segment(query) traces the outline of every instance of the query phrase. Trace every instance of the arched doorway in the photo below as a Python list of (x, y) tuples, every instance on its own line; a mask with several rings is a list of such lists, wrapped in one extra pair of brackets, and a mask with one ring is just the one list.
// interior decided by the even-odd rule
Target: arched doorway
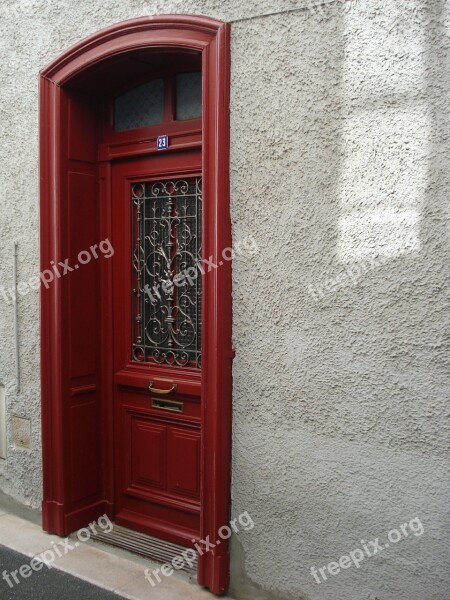
[[(216, 540), (218, 530), (229, 521), (231, 434), (231, 264), (223, 259), (223, 250), (231, 245), (228, 172), (229, 148), (229, 32), (227, 24), (203, 17), (163, 16), (126, 21), (97, 33), (66, 52), (41, 73), (41, 270), (52, 269), (57, 275), (41, 294), (43, 467), (44, 471), (43, 528), (64, 536), (106, 513), (120, 524), (187, 547), (201, 539)], [(218, 594), (227, 591), (230, 561), (225, 543), (199, 556), (198, 581)]]

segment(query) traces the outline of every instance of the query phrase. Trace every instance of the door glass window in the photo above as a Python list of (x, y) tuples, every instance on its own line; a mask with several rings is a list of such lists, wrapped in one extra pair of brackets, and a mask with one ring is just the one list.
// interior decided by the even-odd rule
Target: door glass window
[(202, 111), (202, 76), (201, 72), (192, 72), (188, 73), (181, 73), (176, 75), (176, 120), (182, 120), (192, 119), (201, 117)]
[(156, 79), (138, 86), (116, 98), (114, 104), (114, 128), (117, 132), (141, 127), (145, 127), (162, 123), (164, 111), (164, 83), (163, 79)]
[(201, 227), (202, 197), (201, 176), (132, 184), (131, 190), (132, 209), (133, 277), (132, 285), (133, 319), (133, 338), (132, 357), (135, 362), (149, 361), (171, 365), (200, 367), (201, 357)]

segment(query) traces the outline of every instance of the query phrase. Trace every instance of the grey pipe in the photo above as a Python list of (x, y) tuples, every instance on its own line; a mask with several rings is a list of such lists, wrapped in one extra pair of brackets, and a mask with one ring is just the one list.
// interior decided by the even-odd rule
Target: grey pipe
[(19, 342), (18, 319), (18, 301), (17, 278), (17, 268), (18, 246), (18, 242), (14, 242), (13, 272), (14, 292), (14, 301), (13, 305), (14, 311), (14, 325), (15, 347), (16, 375), (16, 387), (18, 394), (20, 391), (20, 373), (19, 350)]

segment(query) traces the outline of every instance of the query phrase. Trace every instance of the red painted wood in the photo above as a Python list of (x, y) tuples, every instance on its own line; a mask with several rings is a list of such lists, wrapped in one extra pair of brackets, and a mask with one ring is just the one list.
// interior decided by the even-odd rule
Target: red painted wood
[[(132, 283), (131, 187), (133, 183), (201, 174), (202, 151), (184, 153), (176, 152), (160, 153), (156, 156), (119, 162), (112, 167), (112, 241), (115, 250), (113, 272), (114, 337), (115, 427), (115, 519), (117, 523), (184, 545), (192, 545), (191, 540), (200, 536), (200, 505), (201, 373), (198, 369), (163, 366), (152, 363), (138, 364), (131, 362)], [(170, 389), (176, 383), (177, 391), (163, 398), (183, 402), (185, 412), (176, 415), (152, 408), (152, 399), (158, 396), (149, 392), (150, 381), (159, 389)], [(183, 396), (188, 390), (191, 395), (187, 398)]]
[[(155, 135), (140, 131), (145, 143), (138, 147), (138, 139), (121, 139), (118, 145), (109, 140), (100, 152), (101, 163), (93, 162), (92, 122), (99, 123), (95, 105), (76, 92), (85, 73), (95, 80), (94, 70), (131, 51), (164, 50), (201, 52), (204, 83), (202, 131), (202, 164), (204, 208), (204, 254), (219, 261), (222, 249), (230, 245), (231, 233), (229, 211), (228, 165), (229, 161), (229, 26), (204, 17), (174, 15), (136, 19), (102, 30), (68, 50), (40, 74), (41, 269), (48, 269), (51, 261), (62, 261), (97, 233), (94, 243), (108, 236), (112, 229), (111, 168), (108, 160), (150, 150)], [(42, 422), (44, 483), (43, 529), (65, 535), (104, 513), (115, 516), (113, 471), (114, 453), (112, 395), (115, 386), (122, 388), (125, 398), (130, 389), (134, 407), (144, 373), (128, 364), (117, 370), (112, 356), (114, 317), (111, 291), (113, 283), (112, 261), (105, 260), (75, 280), (56, 279), (48, 289), (42, 288), (41, 307)], [(173, 448), (195, 455), (200, 439), (200, 485), (194, 467), (173, 483), (171, 471), (168, 483), (171, 492), (176, 488), (179, 500), (143, 489), (140, 496), (152, 496), (152, 514), (137, 517), (142, 530), (158, 531), (158, 522), (166, 522), (165, 537), (177, 540), (199, 530), (200, 536), (216, 540), (218, 529), (229, 521), (231, 436), (231, 264), (227, 263), (204, 276), (203, 365), (201, 378), (185, 374), (179, 389), (188, 402), (201, 388), (200, 415), (182, 424), (175, 418), (162, 424), (165, 434), (174, 439), (169, 460), (173, 462)], [(229, 575), (229, 555), (224, 543), (199, 558), (199, 582), (218, 595), (227, 591)], [(76, 227), (75, 204), (83, 193), (87, 196), (80, 206), (89, 227)], [(194, 154), (201, 140), (193, 129), (186, 129), (185, 142)], [(138, 464), (138, 472), (128, 472), (130, 485), (150, 475)], [(155, 414), (140, 407), (137, 419), (155, 424)], [(88, 343), (77, 326), (82, 320), (91, 333)], [(172, 516), (183, 509), (187, 521), (176, 524)], [(86, 302), (86, 314), (69, 309), (79, 302)], [(136, 524), (131, 506), (122, 521)], [(143, 439), (140, 433), (133, 443), (140, 448)], [(161, 373), (161, 384), (169, 379), (168, 373)], [(128, 408), (124, 418), (130, 419), (134, 408)], [(101, 140), (97, 127), (94, 138), (97, 145)], [(94, 215), (92, 207), (103, 207)], [(177, 143), (183, 148), (182, 135)]]
[[(231, 331), (232, 327), (231, 276), (231, 262), (225, 262), (220, 268), (214, 269), (205, 275), (204, 287), (203, 340), (203, 410), (202, 467), (203, 471), (201, 499), (202, 504), (201, 535), (203, 540), (209, 535), (211, 540), (217, 540), (218, 529), (230, 519), (231, 438), (232, 356)], [(204, 112), (203, 123), (204, 144), (203, 148), (204, 246), (204, 256), (212, 256), (217, 265), (223, 249), (231, 246), (231, 231), (229, 197), (229, 75), (230, 71), (229, 26), (225, 25), (218, 29), (214, 44), (206, 61), (212, 71), (211, 76), (204, 79), (203, 104), (211, 109)], [(229, 585), (229, 554), (225, 544), (221, 544), (199, 558), (198, 582), (217, 594), (225, 593)]]

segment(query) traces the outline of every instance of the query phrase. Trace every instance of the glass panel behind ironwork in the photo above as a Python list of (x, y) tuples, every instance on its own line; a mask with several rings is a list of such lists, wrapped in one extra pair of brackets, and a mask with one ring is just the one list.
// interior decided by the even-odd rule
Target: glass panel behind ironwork
[(182, 120), (192, 119), (201, 117), (202, 111), (202, 76), (201, 72), (193, 72), (189, 73), (181, 73), (176, 75), (176, 120)]
[(133, 336), (132, 359), (139, 362), (152, 361), (162, 364), (200, 367), (201, 357), (201, 235), (202, 193), (200, 176), (190, 178), (138, 183), (132, 185), (133, 290)]
[(114, 108), (114, 130), (120, 131), (159, 124), (163, 121), (164, 107), (164, 84), (163, 79), (156, 79), (136, 87), (115, 99)]

